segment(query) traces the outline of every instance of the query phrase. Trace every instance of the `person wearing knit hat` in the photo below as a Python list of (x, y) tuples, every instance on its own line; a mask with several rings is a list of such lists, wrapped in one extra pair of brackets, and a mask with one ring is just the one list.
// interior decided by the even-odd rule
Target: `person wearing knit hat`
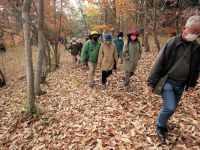
[[(199, 77), (200, 69), (200, 46), (196, 39), (200, 36), (200, 15), (190, 16), (185, 25), (182, 29), (182, 33), (176, 36), (171, 38), (166, 42), (161, 50), (160, 50), (158, 55), (152, 68), (147, 81), (147, 86), (149, 91), (155, 93), (162, 95), (163, 102), (162, 107), (158, 116), (156, 124), (157, 128), (157, 135), (159, 139), (164, 140), (166, 137), (168, 131), (167, 126), (168, 121), (177, 109), (179, 103), (184, 90), (191, 94), (195, 91), (195, 86), (197, 85), (197, 81)], [(161, 92), (155, 92), (159, 90)]]
[(114, 43), (117, 49), (118, 57), (119, 59), (120, 57), (120, 62), (123, 63), (123, 49), (124, 45), (123, 36), (123, 32), (119, 32), (119, 33), (116, 39), (114, 39), (113, 43)]
[(117, 68), (114, 68), (118, 58), (117, 55), (117, 50), (115, 46), (111, 41), (112, 41), (112, 37), (108, 32), (105, 36), (105, 42), (101, 45), (99, 53), (98, 62), (99, 65), (102, 71), (102, 85), (104, 89), (106, 87), (107, 79), (112, 73), (112, 70)]
[(124, 81), (125, 89), (128, 91), (130, 88), (130, 79), (131, 77), (134, 73), (136, 69), (137, 65), (138, 62), (141, 56), (141, 47), (139, 39), (138, 41), (138, 36), (137, 31), (136, 29), (132, 29), (130, 33), (128, 35), (128, 39), (124, 46), (123, 55), (123, 66), (125, 73)]

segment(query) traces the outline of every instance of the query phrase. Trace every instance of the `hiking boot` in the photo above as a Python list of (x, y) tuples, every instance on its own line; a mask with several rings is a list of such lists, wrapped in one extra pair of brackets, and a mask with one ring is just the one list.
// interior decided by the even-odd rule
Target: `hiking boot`
[(102, 88), (105, 89), (106, 89), (107, 85), (106, 87), (106, 84), (102, 84)]
[(164, 141), (166, 137), (166, 133), (168, 132), (168, 129), (163, 127), (161, 127), (157, 125), (157, 131), (156, 129), (157, 134), (157, 138), (158, 136), (159, 140)]

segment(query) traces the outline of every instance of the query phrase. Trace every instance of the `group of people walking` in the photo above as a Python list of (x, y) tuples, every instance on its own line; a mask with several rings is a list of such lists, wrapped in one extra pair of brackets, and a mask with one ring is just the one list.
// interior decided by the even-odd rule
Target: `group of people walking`
[[(147, 80), (147, 86), (150, 93), (155, 93), (157, 86), (160, 91), (160, 94), (163, 100), (163, 104), (157, 119), (156, 125), (157, 131), (157, 135), (159, 139), (164, 140), (169, 129), (167, 124), (169, 119), (173, 115), (176, 110), (179, 103), (182, 95), (185, 90), (191, 93), (195, 90), (199, 76), (200, 70), (200, 46), (196, 39), (200, 36), (200, 15), (196, 15), (190, 17), (187, 21), (186, 25), (182, 28), (182, 32), (178, 35), (169, 39), (160, 51), (156, 59), (152, 69)], [(122, 31), (119, 33), (116, 39), (112, 40), (111, 34), (107, 33), (104, 37), (104, 41), (102, 44), (97, 40), (100, 36), (97, 31), (92, 31), (90, 35), (90, 39), (84, 44), (81, 55), (81, 61), (89, 65), (89, 73), (88, 78), (90, 87), (94, 87), (94, 81), (95, 71), (98, 64), (101, 68), (102, 74), (101, 81), (104, 88), (107, 84), (107, 79), (112, 73), (113, 69), (117, 69), (118, 59), (120, 59), (120, 63), (123, 63), (124, 77), (124, 84), (126, 89), (128, 90), (130, 85), (130, 80), (131, 76), (133, 76), (142, 53), (141, 48), (140, 42), (138, 39), (138, 34), (136, 29), (132, 29), (127, 37), (127, 41), (124, 43)], [(162, 86), (158, 85), (162, 82)]]
[[(89, 40), (86, 41), (83, 47), (81, 55), (81, 59), (83, 63), (88, 65), (89, 70), (88, 77), (88, 82), (90, 87), (94, 87), (95, 84), (94, 79), (95, 73), (97, 66), (99, 66), (102, 72), (101, 80), (103, 88), (106, 88), (107, 84), (107, 78), (112, 74), (113, 70), (117, 70), (118, 59), (120, 59), (120, 63), (123, 63), (124, 75), (124, 83), (126, 90), (129, 90), (130, 84), (130, 78), (134, 73), (136, 69), (137, 63), (141, 56), (141, 47), (138, 38), (137, 30), (133, 28), (127, 36), (128, 39), (127, 42), (124, 42), (123, 37), (124, 36), (123, 32), (119, 32), (117, 38), (113, 39), (112, 35), (108, 33), (104, 35), (104, 42), (102, 43), (99, 42), (100, 34), (96, 31), (92, 31), (90, 34)], [(74, 44), (72, 43), (69, 49), (71, 49), (72, 58), (77, 57), (80, 53), (80, 48), (78, 53), (75, 48), (73, 46)], [(73, 39), (72, 37), (72, 41), (73, 43)], [(77, 46), (75, 47), (78, 47), (78, 43)], [(75, 51), (76, 53), (73, 52)]]
[(136, 31), (136, 29), (132, 29), (130, 33), (128, 35), (128, 40), (124, 45), (123, 34), (121, 31), (118, 35), (117, 38), (113, 40), (111, 34), (107, 33), (104, 37), (104, 41), (102, 44), (97, 40), (100, 36), (98, 32), (96, 31), (92, 31), (90, 35), (90, 40), (87, 41), (84, 45), (82, 54), (81, 58), (84, 63), (88, 63), (89, 69), (89, 73), (88, 78), (90, 87), (94, 87), (95, 83), (94, 82), (95, 71), (98, 64), (102, 72), (101, 81), (104, 88), (107, 86), (107, 79), (112, 73), (112, 71), (117, 69), (118, 59), (121, 59), (121, 63), (123, 63), (123, 68), (125, 72), (124, 79), (124, 83), (127, 90), (129, 89), (130, 78), (133, 74), (135, 71), (137, 65), (137, 61), (138, 61), (141, 55), (140, 43), (138, 39), (138, 35)]

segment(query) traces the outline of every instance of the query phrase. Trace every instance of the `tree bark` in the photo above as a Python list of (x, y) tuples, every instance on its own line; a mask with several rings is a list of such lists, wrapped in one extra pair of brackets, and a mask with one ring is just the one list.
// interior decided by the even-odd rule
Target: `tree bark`
[(38, 15), (38, 50), (37, 63), (35, 75), (35, 94), (38, 96), (40, 96), (42, 93), (40, 85), (41, 81), (42, 73), (43, 61), (45, 49), (45, 44), (44, 27), (44, 0), (39, 0)]
[(157, 13), (156, 8), (157, 0), (154, 0), (154, 10), (153, 23), (153, 32), (154, 42), (156, 46), (158, 51), (160, 50), (160, 44), (158, 40), (157, 33)]
[(55, 67), (54, 65), (55, 68), (59, 67), (58, 51), (58, 32), (56, 28), (56, 0), (54, 0), (54, 33), (55, 31), (54, 45), (55, 46), (54, 49), (54, 57), (55, 61), (54, 59), (55, 63)]
[(118, 22), (117, 13), (116, 0), (114, 0), (112, 1), (113, 5), (113, 16), (115, 19), (114, 18), (115, 23), (114, 21), (115, 25), (115, 33), (116, 37), (119, 31), (119, 26)]
[(4, 82), (0, 84), (3, 84), (1, 85), (0, 86), (2, 86), (6, 85), (6, 80), (4, 75), (2, 71), (1, 70), (0, 68), (0, 74), (1, 78), (3, 81)]
[(84, 22), (86, 34), (88, 34), (89, 27), (88, 26), (86, 19), (86, 14), (85, 14), (83, 9), (82, 2), (79, 0), (77, 0), (79, 7), (79, 9), (80, 11)]
[(32, 57), (31, 42), (30, 35), (29, 12), (31, 7), (32, 1), (33, 0), (24, 0), (23, 2), (22, 13), (22, 17), (23, 29), (24, 37), (25, 49), (26, 63), (27, 81), (27, 93), (26, 110), (27, 112), (33, 114), (37, 112), (36, 106), (35, 103), (34, 85), (33, 65), (32, 61)]
[(148, 26), (148, 22), (149, 24), (148, 17), (148, 0), (145, 0), (144, 3), (144, 43), (145, 51), (148, 52), (150, 51), (148, 38), (149, 34), (148, 31), (149, 33)]
[(176, 30), (176, 34), (177, 36), (180, 32), (179, 22), (182, 10), (182, 0), (179, 0), (177, 1), (179, 6), (179, 10), (176, 14), (175, 19), (175, 26)]

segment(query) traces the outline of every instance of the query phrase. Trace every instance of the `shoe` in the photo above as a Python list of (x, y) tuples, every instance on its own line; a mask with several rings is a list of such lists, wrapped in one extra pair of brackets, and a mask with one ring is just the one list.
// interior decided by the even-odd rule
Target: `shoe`
[(125, 86), (125, 91), (129, 92), (130, 90), (130, 86), (128, 85)]
[(102, 84), (102, 88), (105, 89), (106, 89), (106, 84)]
[(168, 132), (167, 128), (161, 127), (157, 125), (157, 135), (159, 139), (159, 140), (164, 141), (166, 137), (166, 133)]

